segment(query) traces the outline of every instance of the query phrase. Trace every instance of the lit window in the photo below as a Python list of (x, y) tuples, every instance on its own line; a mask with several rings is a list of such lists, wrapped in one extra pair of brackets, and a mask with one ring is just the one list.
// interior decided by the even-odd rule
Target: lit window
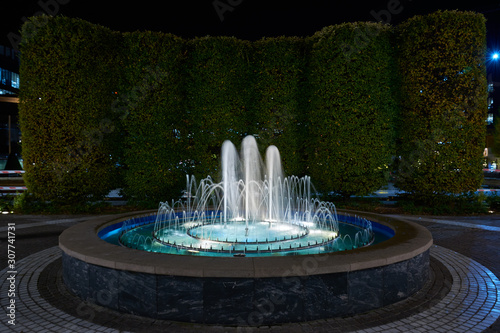
[(493, 124), (494, 118), (492, 113), (489, 113), (487, 116), (487, 124), (489, 125)]
[(1, 89), (0, 90), (0, 95), (12, 95), (13, 93), (7, 90)]
[(1, 68), (0, 69), (0, 84), (6, 85), (10, 86), (11, 82), (11, 72), (5, 69)]
[(12, 79), (11, 77), (12, 87), (18, 89), (19, 89), (19, 74), (15, 73), (12, 73)]

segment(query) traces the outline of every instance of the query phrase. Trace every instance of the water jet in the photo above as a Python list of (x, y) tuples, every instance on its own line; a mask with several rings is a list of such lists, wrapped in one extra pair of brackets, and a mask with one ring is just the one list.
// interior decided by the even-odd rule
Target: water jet
[[(79, 297), (119, 311), (158, 318), (191, 322), (252, 326), (350, 315), (385, 306), (403, 299), (418, 291), (427, 281), (429, 274), (429, 249), (433, 240), (428, 230), (414, 223), (363, 213), (353, 216), (344, 211), (338, 212), (333, 204), (313, 198), (313, 188), (309, 177), (283, 177), (278, 149), (274, 146), (267, 148), (265, 162), (261, 160), (254, 137), (243, 139), (241, 154), (228, 140), (222, 147), (222, 180), (216, 183), (210, 176), (197, 183), (193, 177), (186, 177), (186, 200), (160, 203), (158, 211), (140, 216), (105, 217), (89, 221), (65, 230), (60, 237), (60, 246), (63, 251), (63, 275), (66, 286)], [(112, 284), (113, 288), (109, 298), (97, 297)], [(262, 301), (268, 305), (263, 312)]]

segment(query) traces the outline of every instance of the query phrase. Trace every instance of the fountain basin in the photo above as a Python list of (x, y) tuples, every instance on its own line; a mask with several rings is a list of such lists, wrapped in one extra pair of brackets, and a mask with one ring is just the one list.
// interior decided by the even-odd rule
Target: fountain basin
[(245, 221), (231, 221), (227, 224), (218, 222), (213, 219), (198, 220), (195, 222), (183, 212), (179, 212), (170, 216), (170, 220), (175, 220), (174, 227), (167, 223), (168, 227), (158, 228), (157, 213), (138, 217), (108, 226), (99, 231), (98, 237), (111, 243), (145, 251), (181, 255), (218, 256), (269, 256), (315, 254), (348, 250), (377, 243), (393, 236), (394, 232), (390, 229), (376, 233), (372, 232), (371, 222), (358, 217), (346, 216), (342, 217), (341, 223), (336, 216), (330, 223), (336, 225), (337, 231), (332, 231), (326, 223), (322, 228), (317, 226), (321, 223), (306, 222), (254, 221), (247, 226)]
[(370, 214), (359, 214), (372, 222), (375, 231), (393, 230), (394, 234), (392, 238), (378, 244), (348, 251), (311, 255), (244, 257), (210, 257), (173, 255), (140, 251), (111, 244), (99, 238), (98, 233), (105, 228), (130, 218), (131, 214), (95, 218), (67, 229), (60, 236), (59, 245), (63, 252), (63, 277), (67, 288), (82, 299), (123, 312), (163, 319), (191, 322), (246, 326), (255, 326), (288, 322), (296, 322), (357, 314), (394, 303), (406, 298), (422, 288), (429, 277), (429, 249), (432, 244), (432, 236), (428, 230), (414, 223)]

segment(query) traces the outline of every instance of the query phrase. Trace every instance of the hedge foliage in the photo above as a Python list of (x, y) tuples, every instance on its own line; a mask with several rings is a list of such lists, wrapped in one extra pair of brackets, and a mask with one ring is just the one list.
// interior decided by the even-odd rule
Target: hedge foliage
[(311, 53), (309, 81), (312, 87), (311, 101), (309, 110), (311, 151), (309, 157), (310, 175), (317, 187), (346, 196), (354, 194), (368, 194), (380, 188), (386, 181), (386, 177), (391, 160), (395, 153), (395, 123), (397, 112), (396, 89), (397, 75), (391, 42), (391, 28), (379, 23), (348, 23), (325, 28), (312, 37), (314, 41)]
[(438, 12), (427, 16), (413, 18), (395, 28), (379, 23), (351, 23), (328, 27), (308, 38), (287, 37), (267, 38), (254, 42), (228, 37), (205, 37), (186, 40), (170, 34), (150, 32), (119, 33), (78, 19), (35, 17), (24, 24), (21, 48), (21, 89), (20, 119), (23, 136), (23, 156), (29, 193), (37, 199), (56, 202), (98, 200), (112, 188), (121, 187), (132, 200), (154, 203), (178, 197), (188, 174), (218, 178), (220, 149), (223, 141), (230, 139), (237, 145), (248, 133), (256, 136), (262, 150), (273, 143), (280, 150), (286, 175), (310, 175), (317, 188), (346, 195), (370, 193), (384, 184), (393, 156), (401, 156), (399, 185), (409, 192), (451, 191), (456, 193), (474, 188), (480, 178), (480, 152), (483, 148), (485, 107), (484, 19), (481, 15), (465, 12)]
[(248, 134), (251, 125), (252, 81), (252, 72), (250, 43), (233, 37), (208, 37), (194, 39), (188, 42), (188, 56), (186, 60), (186, 111), (194, 121), (189, 130), (189, 135), (192, 141), (194, 150), (191, 159), (194, 176), (206, 178), (209, 174), (216, 179), (218, 174), (220, 151), (223, 141), (230, 140), (238, 146), (244, 136)]
[(187, 170), (180, 163), (188, 159), (191, 146), (188, 141), (187, 131), (192, 123), (187, 116), (179, 117), (185, 111), (185, 93), (183, 87), (184, 78), (181, 70), (184, 60), (185, 42), (181, 38), (168, 34), (149, 32), (124, 33), (125, 58), (121, 67), (123, 71), (121, 84), (116, 93), (117, 98), (112, 107), (113, 113), (119, 114), (123, 127), (122, 138), (123, 174), (126, 194), (137, 201), (158, 203), (158, 198), (178, 196), (181, 190), (181, 181)]
[(426, 196), (443, 193), (460, 193), (476, 190), (482, 183), (482, 166), (486, 127), (485, 122), (487, 109), (486, 102), (487, 93), (485, 61), (486, 39), (485, 19), (482, 15), (450, 11), (438, 12), (425, 16), (416, 16), (397, 27), (397, 40), (399, 69), (402, 80), (401, 90), (402, 98), (401, 115), (402, 119), (399, 176), (398, 186), (404, 191)]
[(307, 64), (306, 53), (306, 44), (303, 39), (296, 37), (280, 37), (276, 38), (266, 38), (255, 42), (254, 68), (257, 79), (254, 87), (256, 91), (256, 104), (254, 110), (255, 117), (253, 134), (257, 137), (259, 143), (263, 149), (271, 145), (277, 146), (280, 152), (283, 166), (287, 174), (300, 175), (305, 172), (304, 167), (303, 153), (305, 146), (304, 136), (306, 119), (304, 110), (306, 101), (308, 96), (304, 86), (305, 70)]
[(115, 156), (113, 152), (113, 127), (116, 123), (108, 114), (112, 99), (112, 89), (117, 83), (119, 69), (113, 62), (120, 44), (120, 34), (82, 20), (63, 18), (55, 20), (41, 16), (32, 18), (24, 24), (22, 46), (23, 52), (20, 73), (21, 83), (19, 113), (23, 137), (22, 150), (26, 174), (24, 178), (30, 192), (40, 199), (63, 203), (87, 200), (98, 200), (108, 193), (116, 181)]

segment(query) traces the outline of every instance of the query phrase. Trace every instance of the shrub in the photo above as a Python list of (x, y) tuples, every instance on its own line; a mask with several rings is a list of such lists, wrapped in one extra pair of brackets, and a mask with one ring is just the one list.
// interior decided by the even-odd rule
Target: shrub
[(188, 42), (188, 50), (186, 62), (186, 112), (193, 121), (189, 129), (189, 135), (193, 148), (190, 152), (194, 175), (205, 178), (208, 174), (215, 178), (218, 173), (220, 151), (223, 141), (230, 140), (237, 145), (250, 132), (253, 114), (252, 97), (253, 75), (250, 54), (250, 43), (233, 37), (209, 37), (196, 38)]
[[(397, 81), (394, 64), (390, 27), (377, 23), (349, 23), (325, 28), (314, 36), (311, 54), (309, 79), (312, 91), (311, 101), (309, 109), (309, 167), (311, 177), (316, 186), (323, 190), (336, 191), (344, 196), (369, 194), (385, 183), (385, 179), (392, 156), (395, 152), (394, 127), (397, 110), (394, 85)], [(351, 44), (359, 38), (367, 35), (365, 43), (354, 43), (355, 49)]]
[(124, 33), (124, 50), (126, 56), (123, 65), (124, 79), (117, 93), (118, 98), (114, 105), (114, 109), (120, 116), (124, 131), (122, 139), (125, 188), (125, 193), (136, 201), (155, 206), (160, 202), (179, 197), (181, 189), (185, 183), (185, 169), (182, 164), (187, 160), (190, 146), (187, 129), (190, 125), (189, 113), (185, 112), (185, 93), (183, 89), (183, 77), (182, 68), (184, 60), (185, 44), (184, 40), (170, 34), (147, 32)]
[(487, 197), (482, 194), (478, 195), (472, 192), (457, 195), (449, 194), (439, 194), (425, 195), (411, 194), (401, 195), (398, 199), (398, 206), (402, 208), (406, 213), (413, 214), (451, 215), (472, 214), (483, 214), (488, 212), (489, 208), (489, 202)]
[(303, 149), (303, 135), (306, 119), (304, 110), (304, 100), (308, 97), (303, 89), (304, 81), (304, 71), (306, 64), (306, 52), (304, 39), (296, 37), (281, 37), (277, 38), (266, 38), (255, 42), (254, 68), (257, 78), (255, 86), (257, 102), (255, 108), (255, 128), (254, 132), (258, 138), (258, 143), (265, 148), (271, 145), (277, 146), (280, 151), (284, 170), (287, 175), (300, 175), (304, 173), (304, 162), (302, 157)]
[(463, 193), (476, 190), (481, 185), (486, 113), (486, 81), (484, 57), (486, 45), (485, 40), (485, 20), (482, 15), (468, 12), (440, 11), (429, 15), (413, 17), (397, 27), (398, 62), (402, 80), (402, 110), (401, 145), (398, 152), (401, 156), (397, 186), (408, 193), (431, 196), (440, 193)]
[(19, 118), (23, 139), (23, 150), (24, 166), (26, 173), (24, 178), (30, 192), (39, 200), (49, 200), (54, 203), (77, 202), (100, 199), (112, 189), (116, 174), (113, 150), (113, 124), (110, 108), (113, 99), (112, 94), (119, 78), (119, 73), (113, 63), (120, 41), (120, 34), (113, 32), (106, 28), (80, 20), (62, 17), (52, 18), (40, 16), (27, 21), (23, 26), (23, 39), (21, 44), (20, 91)]
[(316, 187), (326, 195), (364, 195), (379, 189), (385, 182), (393, 156), (401, 156), (398, 166), (398, 184), (401, 189), (419, 198), (450, 193), (465, 193), (478, 188), (482, 175), (482, 151), (484, 146), (486, 102), (485, 51), (485, 24), (483, 15), (465, 12), (441, 12), (415, 17), (395, 28), (379, 23), (349, 23), (325, 28), (309, 38), (285, 37), (263, 39), (253, 43), (231, 37), (207, 37), (185, 40), (169, 34), (149, 32), (119, 33), (78, 19), (35, 17), (24, 23), (21, 47), (20, 123), (23, 134), (23, 154), (28, 190), (24, 203), (58, 205), (79, 203), (81, 207), (99, 200), (113, 188), (121, 186), (131, 199), (156, 206), (157, 202), (179, 197), (186, 173), (197, 177), (218, 176), (220, 150), (224, 139), (238, 144), (248, 133), (257, 136), (260, 146), (276, 145), (281, 151), (285, 172), (289, 175), (310, 175)]

